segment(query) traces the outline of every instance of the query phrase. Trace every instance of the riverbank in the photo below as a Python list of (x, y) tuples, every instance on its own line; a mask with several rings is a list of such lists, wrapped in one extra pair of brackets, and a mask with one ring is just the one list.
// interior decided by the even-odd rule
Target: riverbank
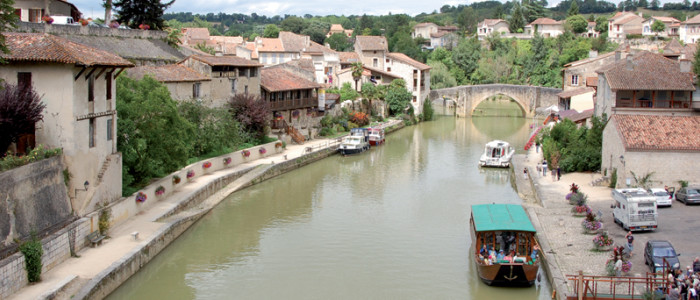
[[(542, 154), (533, 147), (525, 154), (516, 155), (513, 159), (513, 165), (518, 191), (538, 232), (538, 238), (542, 246), (546, 262), (544, 266), (547, 272), (548, 278), (556, 294), (557, 299), (564, 299), (573, 289), (566, 280), (566, 275), (576, 275), (582, 270), (584, 274), (605, 276), (605, 263), (610, 256), (610, 252), (601, 252), (594, 250), (592, 242), (594, 235), (584, 234), (581, 224), (582, 218), (573, 216), (571, 212), (572, 207), (565, 198), (571, 184), (575, 182), (588, 197), (588, 203), (593, 209), (594, 213), (600, 213), (600, 209), (610, 202), (610, 188), (590, 184), (603, 175), (596, 173), (578, 173), (562, 174), (560, 180), (553, 179), (551, 173), (544, 177), (542, 172), (537, 172), (537, 164), (542, 161)], [(620, 244), (624, 237), (611, 231), (610, 235), (615, 239), (616, 244)], [(603, 226), (617, 226), (614, 224), (605, 222)], [(523, 174), (525, 167), (528, 171), (527, 179)]]
[[(238, 190), (260, 182), (334, 154), (332, 147), (335, 140), (320, 139), (307, 142), (303, 145), (288, 145), (287, 149), (283, 152), (227, 169), (207, 174), (184, 186), (168, 197), (160, 200), (152, 207), (109, 230), (110, 238), (104, 240), (102, 245), (79, 252), (77, 257), (72, 257), (42, 275), (42, 282), (22, 288), (19, 292), (12, 295), (9, 299), (98, 299), (106, 296), (147, 263), (179, 236), (183, 232), (230, 194)], [(395, 121), (396, 125), (387, 132), (403, 128), (403, 121)], [(233, 181), (228, 184), (222, 184), (227, 177)], [(134, 237), (135, 232), (139, 233)]]

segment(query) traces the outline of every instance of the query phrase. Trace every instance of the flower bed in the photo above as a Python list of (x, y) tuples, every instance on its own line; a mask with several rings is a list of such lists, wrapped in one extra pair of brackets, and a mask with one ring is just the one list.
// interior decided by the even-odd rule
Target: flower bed
[(591, 208), (587, 205), (583, 204), (585, 205), (578, 206), (574, 206), (572, 209), (572, 214), (573, 212), (574, 216), (581, 217), (585, 216), (589, 213), (591, 213)]
[(281, 148), (283, 147), (283, 143), (282, 142), (278, 142), (276, 143), (275, 144), (275, 148)]
[(142, 192), (138, 192), (138, 193), (135, 198), (135, 201), (138, 203), (142, 203), (146, 201), (147, 200), (147, 196), (146, 194)]
[(599, 233), (592, 239), (595, 248), (598, 250), (603, 251), (608, 251), (612, 249), (612, 246), (614, 242), (612, 238), (610, 237), (609, 236), (607, 232), (601, 232), (603, 233)]
[(246, 158), (250, 156), (250, 151), (248, 150), (242, 150), (241, 153), (244, 158)]

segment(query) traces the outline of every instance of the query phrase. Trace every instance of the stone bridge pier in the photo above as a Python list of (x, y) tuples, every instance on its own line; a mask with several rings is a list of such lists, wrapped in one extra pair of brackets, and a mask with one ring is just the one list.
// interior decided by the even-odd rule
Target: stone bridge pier
[(492, 96), (499, 95), (505, 95), (515, 100), (522, 110), (524, 117), (531, 117), (535, 115), (536, 108), (558, 105), (558, 98), (557, 94), (561, 92), (561, 89), (535, 86), (515, 85), (505, 84), (487, 84), (483, 85), (469, 85), (450, 88), (431, 90), (429, 98), (434, 107), (442, 107), (453, 108), (455, 114), (459, 117), (471, 117), (478, 104)]

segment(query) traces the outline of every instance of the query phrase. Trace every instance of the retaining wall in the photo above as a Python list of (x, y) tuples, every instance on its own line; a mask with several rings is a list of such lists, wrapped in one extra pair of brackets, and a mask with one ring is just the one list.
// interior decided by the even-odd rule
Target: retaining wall
[(102, 36), (120, 37), (129, 38), (159, 39), (163, 39), (167, 37), (168, 33), (164, 31), (154, 30), (141, 30), (127, 29), (109, 28), (93, 26), (64, 25), (54, 24), (35, 23), (25, 22), (18, 22), (18, 27), (12, 31), (21, 32), (48, 33), (56, 35), (79, 35)]

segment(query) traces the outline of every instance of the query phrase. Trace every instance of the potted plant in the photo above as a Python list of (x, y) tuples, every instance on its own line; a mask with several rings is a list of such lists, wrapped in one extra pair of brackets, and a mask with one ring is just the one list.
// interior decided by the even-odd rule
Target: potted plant
[(176, 185), (180, 183), (181, 181), (181, 179), (179, 175), (175, 175), (172, 177), (172, 181), (173, 185)]
[(605, 232), (598, 233), (593, 239), (593, 243), (596, 250), (601, 251), (608, 251), (612, 250), (613, 244), (614, 243), (613, 239), (609, 236), (607, 231), (603, 231)]
[(188, 170), (186, 176), (188, 181), (192, 182), (194, 179), (195, 174), (194, 170)]
[(54, 19), (48, 15), (47, 15), (43, 17), (42, 16), (42, 21), (43, 21), (47, 24), (52, 24), (54, 21)]
[(136, 202), (138, 203), (142, 203), (146, 201), (147, 200), (147, 196), (146, 194), (142, 192), (138, 192), (135, 198)]
[(568, 200), (570, 205), (580, 206), (586, 204), (588, 199), (586, 194), (581, 192), (579, 192), (571, 194), (571, 196)]
[(602, 229), (603, 225), (592, 213), (593, 212), (589, 212), (586, 216), (586, 217), (582, 222), (582, 226), (586, 234), (595, 234), (599, 232)]
[(248, 158), (250, 155), (250, 151), (248, 150), (243, 150), (241, 151), (243, 158)]
[(150, 29), (150, 25), (146, 24), (141, 24), (140, 23), (139, 28), (143, 30), (148, 30)]
[(209, 169), (212, 165), (213, 164), (209, 161), (207, 161), (202, 164), (202, 168), (206, 170), (207, 169)]
[(83, 26), (87, 26), (89, 23), (89, 21), (85, 19), (79, 19), (78, 22), (79, 23)]
[(585, 204), (580, 206), (575, 206), (572, 208), (572, 212), (575, 217), (583, 217), (592, 211), (588, 205)]
[(259, 148), (259, 152), (262, 156), (263, 155), (268, 151), (263, 147), (260, 147), (262, 148)]
[(231, 157), (227, 157), (223, 159), (223, 162), (225, 166), (226, 166), (230, 165), (232, 161)]
[(280, 141), (279, 141), (275, 143), (275, 148), (281, 148), (283, 147), (283, 143)]
[(165, 192), (165, 188), (161, 185), (157, 187), (155, 191), (155, 195), (158, 196), (162, 196)]

